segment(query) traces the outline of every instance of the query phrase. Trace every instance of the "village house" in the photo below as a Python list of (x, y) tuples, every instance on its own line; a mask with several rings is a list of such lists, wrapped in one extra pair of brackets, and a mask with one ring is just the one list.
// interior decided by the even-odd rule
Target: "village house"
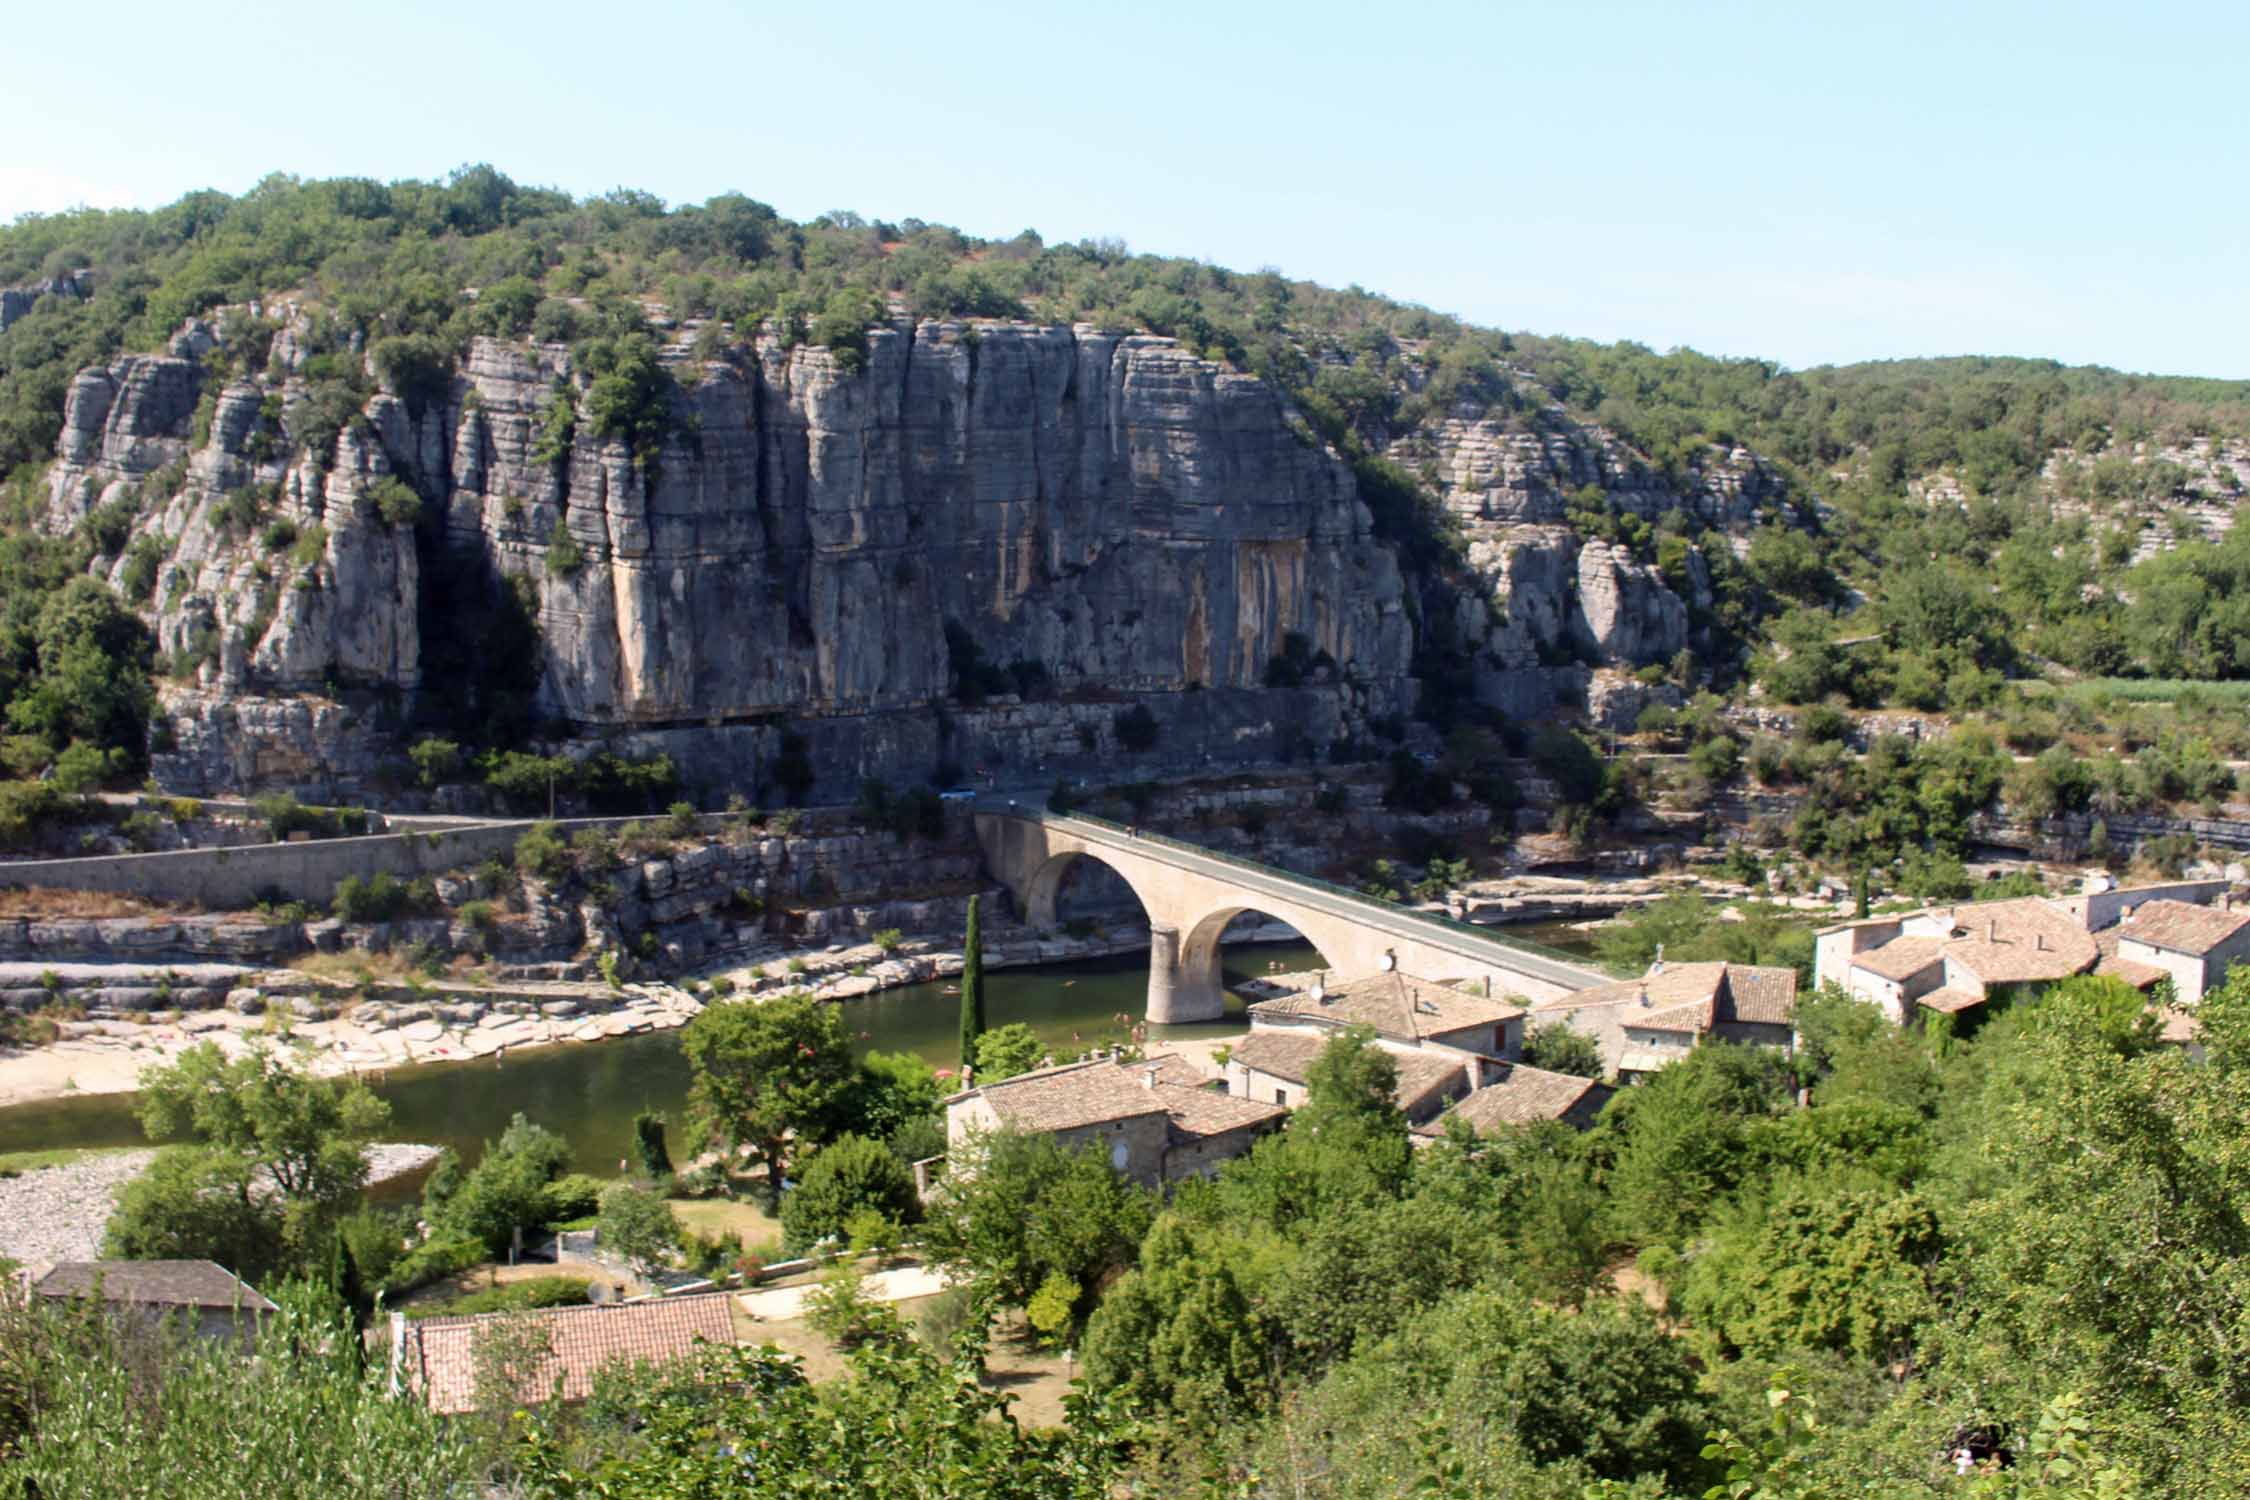
[(2215, 907), (2161, 898), (2143, 902), (2115, 928), (2116, 962), (2171, 979), (2178, 1003), (2191, 1007), (2199, 1002), (2208, 991), (2224, 983), (2230, 966), (2250, 959), (2250, 904), (2238, 909), (2224, 893)]
[(1412, 1127), (1418, 1144), (1443, 1138), (1449, 1120), (1458, 1118), (1479, 1134), (1546, 1121), (1557, 1121), (1578, 1129), (1589, 1129), (1616, 1090), (1600, 1081), (1539, 1069), (1517, 1063), (1492, 1065), (1485, 1071), (1485, 1083), (1436, 1117)]
[(98, 1299), (107, 1310), (137, 1325), (152, 1328), (171, 1318), (202, 1337), (251, 1344), (263, 1316), (277, 1310), (275, 1305), (222, 1266), (210, 1260), (68, 1261), (24, 1272), (23, 1281), (29, 1295), (56, 1300)]
[(2090, 972), (2115, 977), (2144, 990), (2169, 976), (2183, 1001), (2223, 978), (2226, 964), (2250, 954), (2250, 914), (2228, 911), (2225, 881), (2191, 881), (2118, 889), (2102, 879), (2074, 897), (2031, 897), (1944, 906), (1832, 925), (1815, 933), (1816, 983), (1833, 983), (1903, 1025), (1925, 1012), (1954, 1015), (1975, 1009), (2011, 987), (2044, 984)]
[[(1223, 1071), (1230, 1094), (1289, 1108), (1302, 1105), (1308, 1095), (1311, 1066), (1335, 1035), (1327, 1031), (1256, 1028), (1232, 1048)], [(1423, 1048), (1402, 1046), (1378, 1035), (1376, 1044), (1392, 1056), (1398, 1070), (1394, 1099), (1410, 1123), (1433, 1118), (1451, 1101), (1464, 1097), (1476, 1087), (1483, 1068), (1505, 1066), (1473, 1052), (1439, 1044)]]
[(1253, 1031), (1292, 1030), (1324, 1038), (1354, 1026), (1369, 1026), (1380, 1040), (1393, 1047), (1418, 1048), (1435, 1045), (1499, 1060), (1520, 1056), (1526, 1010), (1513, 1001), (1411, 978), (1393, 970), (1330, 986), (1324, 978), (1302, 991), (1254, 1003), (1248, 1008)]
[(729, 1293), (708, 1293), (637, 1302), (411, 1320), (398, 1313), (391, 1314), (390, 1390), (414, 1393), (441, 1415), (476, 1411), (488, 1393), (479, 1390), (479, 1345), (495, 1329), (505, 1329), (511, 1339), (524, 1336), (544, 1341), (547, 1353), (539, 1365), (526, 1374), (515, 1399), (546, 1399), (551, 1393), (566, 1401), (581, 1401), (592, 1393), (594, 1376), (605, 1367), (643, 1361), (658, 1363), (690, 1355), (702, 1344), (730, 1345), (736, 1342)]
[(978, 1137), (1003, 1130), (1047, 1133), (1067, 1147), (1098, 1146), (1116, 1171), (1143, 1186), (1156, 1187), (1211, 1173), (1220, 1162), (1245, 1153), (1260, 1134), (1277, 1126), (1287, 1116), (1285, 1107), (1228, 1093), (1206, 1081), (1194, 1065), (1175, 1055), (1161, 1054), (1140, 1062), (1101, 1057), (1040, 1069), (967, 1089), (945, 1100), (949, 1162), (957, 1165), (973, 1156), (972, 1145)]
[(1595, 1037), (1606, 1071), (1624, 1081), (1655, 1072), (1710, 1039), (1777, 1047), (1786, 1052), (1793, 1047), (1797, 973), (1788, 967), (1740, 965), (1715, 961), (1665, 964), (1660, 958), (1643, 977), (1593, 987), (1536, 1008), (1531, 1015), (1537, 1024), (1562, 1024)]
[(1514, 1060), (1520, 1055), (1525, 1009), (1512, 1001), (1386, 972), (1332, 987), (1322, 980), (1299, 992), (1250, 1005), (1251, 1030), (1228, 1054), (1223, 1073), (1231, 1094), (1293, 1108), (1305, 1102), (1312, 1065), (1331, 1040), (1350, 1027), (1365, 1027), (1397, 1066), (1396, 1103), (1424, 1142), (1448, 1107), (1463, 1110), (1478, 1129), (1552, 1118), (1582, 1126), (1590, 1123), (1609, 1093), (1595, 1082), (1529, 1067)]

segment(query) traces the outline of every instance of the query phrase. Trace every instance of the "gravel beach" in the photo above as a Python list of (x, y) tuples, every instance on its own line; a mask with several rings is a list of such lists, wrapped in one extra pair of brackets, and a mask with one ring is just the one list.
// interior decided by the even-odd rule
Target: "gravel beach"
[[(155, 1149), (136, 1149), (97, 1156), (63, 1166), (40, 1169), (0, 1181), (0, 1257), (24, 1264), (98, 1258), (101, 1235), (122, 1187), (141, 1174), (156, 1155)], [(403, 1143), (381, 1143), (368, 1148), (371, 1184), (417, 1170), (437, 1157), (437, 1147)]]

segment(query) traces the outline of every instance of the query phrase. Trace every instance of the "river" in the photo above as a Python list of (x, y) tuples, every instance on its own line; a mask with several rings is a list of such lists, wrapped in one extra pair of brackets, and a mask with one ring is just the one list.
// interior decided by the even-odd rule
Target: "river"
[[(376, 1090), (393, 1108), (385, 1139), (448, 1145), (472, 1162), (518, 1111), (563, 1135), (572, 1147), (577, 1169), (607, 1176), (630, 1150), (632, 1117), (644, 1108), (665, 1112), (675, 1123), (676, 1147), (690, 1076), (675, 1031), (509, 1053), (504, 1062), (439, 1063), (391, 1070)], [(1144, 952), (986, 973), (988, 1025), (1023, 1022), (1063, 1053), (1124, 1039), (1144, 1008), (1148, 957)], [(841, 1003), (861, 1048), (914, 1052), (941, 1068), (955, 1065), (959, 999), (938, 982), (896, 988)], [(0, 1108), (0, 1152), (145, 1144), (132, 1095), (107, 1093)], [(1215, 1022), (1150, 1028), (1152, 1041), (1227, 1034), (1244, 1028), (1243, 1001), (1230, 989), (1276, 965), (1295, 971), (1318, 967), (1322, 961), (1310, 945), (1296, 942), (1229, 945), (1222, 955), (1230, 992), (1228, 1018)], [(1586, 937), (1557, 923), (1518, 929), (1525, 938), (1583, 949)]]

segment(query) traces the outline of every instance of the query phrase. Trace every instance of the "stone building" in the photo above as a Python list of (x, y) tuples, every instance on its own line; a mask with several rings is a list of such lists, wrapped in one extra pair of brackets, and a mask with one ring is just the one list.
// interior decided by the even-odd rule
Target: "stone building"
[(1654, 1072), (1709, 1038), (1792, 1049), (1797, 975), (1793, 968), (1709, 962), (1665, 964), (1661, 959), (1642, 977), (1594, 987), (1536, 1008), (1531, 1014), (1538, 1024), (1564, 1024), (1596, 1038), (1606, 1070), (1625, 1080)]
[(1281, 1123), (1287, 1112), (1283, 1106), (1234, 1095), (1209, 1084), (1192, 1064), (1174, 1055), (1162, 1054), (1137, 1063), (1107, 1056), (1041, 1069), (965, 1090), (945, 1100), (949, 1169), (958, 1170), (974, 1158), (974, 1143), (981, 1136), (1004, 1130), (1046, 1133), (1066, 1147), (1098, 1146), (1116, 1171), (1145, 1187), (1157, 1187), (1212, 1172), (1217, 1164), (1247, 1151), (1259, 1135)]
[(1954, 1016), (1977, 1008), (2009, 987), (2050, 983), (2080, 974), (2101, 973), (2146, 990), (2161, 978), (2171, 977), (2184, 1003), (2223, 978), (2227, 963), (2250, 955), (2250, 914), (2228, 911), (2225, 881), (2196, 881), (2118, 888), (2103, 879), (2093, 889), (2068, 897), (2032, 897), (1929, 907), (1922, 910), (1832, 925), (1815, 934), (1816, 983), (1833, 983), (1903, 1025), (1926, 1011)]
[(2232, 964), (2250, 959), (2250, 907), (2237, 909), (2224, 894), (2215, 907), (2162, 898), (2143, 902), (2116, 929), (2116, 957), (2121, 964), (2137, 964), (2171, 979), (2178, 1003), (2193, 1006), (2212, 988), (2224, 983)]
[(57, 1300), (94, 1299), (129, 1322), (152, 1327), (169, 1319), (178, 1320), (202, 1337), (251, 1345), (263, 1316), (277, 1310), (274, 1304), (225, 1268), (209, 1260), (109, 1261), (62, 1262), (26, 1273), (23, 1281), (30, 1295)]

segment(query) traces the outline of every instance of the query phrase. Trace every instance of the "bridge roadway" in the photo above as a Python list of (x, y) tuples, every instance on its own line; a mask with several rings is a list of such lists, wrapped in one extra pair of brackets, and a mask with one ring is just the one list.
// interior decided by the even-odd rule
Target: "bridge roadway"
[(1036, 802), (989, 798), (974, 807), (975, 828), (989, 868), (1012, 891), (1020, 917), (1032, 927), (1053, 927), (1057, 892), (1070, 865), (1087, 858), (1108, 866), (1133, 889), (1149, 917), (1152, 939), (1147, 1018), (1154, 1023), (1217, 1019), (1225, 1010), (1218, 949), (1228, 923), (1247, 911), (1284, 921), (1315, 946), (1341, 979), (1354, 979), (1390, 966), (1416, 979), (1481, 981), (1493, 994), (1538, 1004), (1608, 981), (1610, 977), (1564, 954), (1446, 918), (1421, 913), (1323, 882), (1098, 818), (1050, 812)]

